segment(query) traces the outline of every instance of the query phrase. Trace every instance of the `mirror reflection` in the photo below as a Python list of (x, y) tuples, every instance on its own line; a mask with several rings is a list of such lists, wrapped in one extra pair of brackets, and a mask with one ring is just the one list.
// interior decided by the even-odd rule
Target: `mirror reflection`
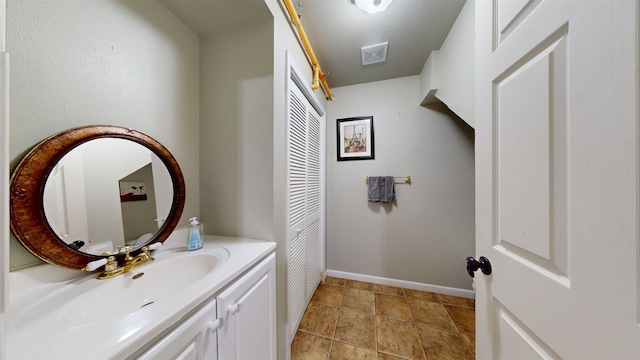
[(145, 245), (160, 228), (171, 210), (173, 195), (173, 185), (168, 169), (157, 155), (144, 146), (133, 141), (116, 138), (100, 138), (83, 143), (70, 151), (53, 167), (46, 181), (43, 197), (43, 204), (46, 221), (58, 237), (71, 247), (84, 253), (97, 255), (115, 251), (118, 246), (128, 245), (135, 249)]

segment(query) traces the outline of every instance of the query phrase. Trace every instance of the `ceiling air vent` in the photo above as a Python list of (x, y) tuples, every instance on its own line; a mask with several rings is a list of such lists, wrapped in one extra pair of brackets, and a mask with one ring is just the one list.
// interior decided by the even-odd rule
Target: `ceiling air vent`
[(386, 61), (388, 45), (388, 42), (367, 46), (361, 48), (362, 60), (362, 65), (368, 65), (382, 62)]

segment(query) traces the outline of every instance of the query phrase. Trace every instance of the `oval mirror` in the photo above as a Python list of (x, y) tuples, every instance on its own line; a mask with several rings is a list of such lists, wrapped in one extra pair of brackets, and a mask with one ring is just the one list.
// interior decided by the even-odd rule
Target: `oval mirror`
[(70, 268), (81, 269), (89, 262), (103, 257), (106, 252), (113, 252), (119, 246), (131, 246), (133, 255), (143, 246), (153, 242), (163, 242), (176, 227), (183, 210), (185, 195), (184, 179), (177, 162), (165, 147), (149, 136), (128, 128), (101, 125), (75, 128), (55, 135), (41, 142), (24, 157), (15, 169), (11, 179), (11, 228), (18, 240), (33, 254), (46, 262)]

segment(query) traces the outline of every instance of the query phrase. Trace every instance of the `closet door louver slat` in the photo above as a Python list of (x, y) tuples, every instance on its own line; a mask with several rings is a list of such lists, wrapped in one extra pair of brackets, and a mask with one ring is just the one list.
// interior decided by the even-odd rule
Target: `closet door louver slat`
[(295, 93), (290, 93), (290, 99), (289, 138), (289, 198), (290, 214), (289, 226), (294, 227), (303, 220), (305, 215), (306, 179), (306, 109), (301, 100), (297, 97)]
[(305, 263), (306, 254), (305, 233), (303, 232), (291, 240), (290, 247), (289, 280), (289, 318), (291, 323), (296, 324), (300, 322), (307, 305), (306, 301), (306, 291), (305, 284), (306, 280)]
[[(320, 255), (320, 220), (317, 219), (307, 227), (306, 240), (307, 245), (306, 248), (307, 270), (306, 275), (306, 282), (308, 285), (306, 289), (306, 295), (307, 299), (311, 299), (316, 289), (317, 285), (320, 280), (319, 274), (321, 270), (320, 266), (321, 262)], [(306, 309), (306, 302), (305, 307)]]
[(307, 214), (315, 214), (320, 211), (320, 120), (312, 114), (310, 114), (309, 119), (308, 135), (307, 168)]

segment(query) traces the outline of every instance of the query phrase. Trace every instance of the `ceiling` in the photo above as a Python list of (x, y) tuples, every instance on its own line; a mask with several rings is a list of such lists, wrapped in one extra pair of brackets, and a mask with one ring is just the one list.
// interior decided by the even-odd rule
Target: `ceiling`
[(200, 36), (205, 36), (220, 30), (234, 27), (272, 18), (271, 14), (263, 0), (158, 0), (162, 4)]
[[(294, 4), (301, 3), (301, 22), (330, 87), (338, 87), (419, 74), (430, 52), (439, 49), (466, 0), (394, 0), (385, 11), (371, 15), (359, 9), (348, 0), (292, 0)], [(164, 5), (199, 35), (205, 36), (218, 30), (265, 19), (271, 16), (263, 0), (160, 0)], [(363, 66), (361, 59), (361, 47), (377, 44), (388, 41), (387, 61), (380, 63)]]

